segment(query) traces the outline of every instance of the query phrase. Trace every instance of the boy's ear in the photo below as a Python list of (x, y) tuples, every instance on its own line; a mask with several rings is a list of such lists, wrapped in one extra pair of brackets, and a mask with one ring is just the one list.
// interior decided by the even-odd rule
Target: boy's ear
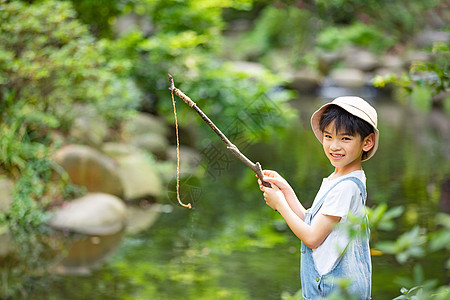
[(375, 142), (375, 134), (373, 133), (371, 133), (364, 139), (363, 144), (363, 151), (368, 152), (374, 146)]

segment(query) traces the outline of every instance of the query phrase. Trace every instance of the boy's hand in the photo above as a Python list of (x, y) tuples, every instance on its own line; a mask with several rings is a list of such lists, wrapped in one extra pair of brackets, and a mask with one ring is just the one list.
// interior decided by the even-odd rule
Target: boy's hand
[[(263, 180), (267, 182), (271, 183), (271, 185), (276, 185), (286, 197), (289, 193), (294, 193), (291, 187), (285, 179), (276, 172), (271, 170), (263, 170), (263, 174), (264, 176)], [(259, 186), (262, 191), (264, 186), (261, 184), (261, 180), (259, 178), (258, 180)]]
[(264, 192), (264, 198), (266, 202), (266, 204), (275, 210), (278, 210), (281, 204), (286, 203), (286, 201), (285, 197), (283, 193), (276, 185), (272, 185), (272, 187), (265, 187), (263, 186), (261, 190)]

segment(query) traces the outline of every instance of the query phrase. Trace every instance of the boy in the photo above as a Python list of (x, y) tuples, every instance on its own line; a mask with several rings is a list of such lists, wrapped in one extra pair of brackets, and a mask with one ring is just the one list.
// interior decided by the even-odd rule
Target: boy
[(279, 212), (296, 236), (302, 241), (301, 254), (301, 273), (303, 299), (315, 299), (327, 296), (336, 289), (340, 278), (349, 280), (349, 291), (351, 295), (357, 295), (358, 299), (370, 299), (371, 281), (371, 264), (369, 243), (369, 234), (350, 239), (347, 230), (335, 224), (344, 224), (349, 222), (347, 218), (349, 214), (366, 218), (364, 211), (366, 196), (365, 184), (366, 180), (361, 163), (372, 157), (377, 150), (379, 137), (377, 126), (377, 114), (374, 108), (360, 97), (339, 97), (322, 107), (314, 113), (311, 119), (312, 128), (318, 140), (322, 143), (325, 154), (336, 170), (328, 178), (324, 179), (311, 208), (307, 210), (302, 206), (289, 184), (276, 172), (268, 170), (263, 171), (265, 181), (271, 183), (271, 189), (260, 185), (266, 204)]

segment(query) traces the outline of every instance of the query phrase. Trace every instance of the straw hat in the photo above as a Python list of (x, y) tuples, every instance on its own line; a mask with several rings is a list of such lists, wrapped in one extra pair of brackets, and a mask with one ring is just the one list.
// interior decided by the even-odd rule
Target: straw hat
[(377, 115), (376, 111), (373, 107), (360, 97), (350, 96), (346, 96), (344, 97), (339, 97), (335, 99), (331, 102), (324, 105), (312, 115), (311, 122), (312, 129), (314, 133), (318, 140), (322, 143), (323, 137), (323, 133), (320, 129), (319, 123), (322, 115), (328, 106), (333, 105), (337, 105), (341, 107), (353, 115), (359, 117), (373, 126), (375, 135), (375, 140), (374, 145), (371, 150), (369, 150), (366, 157), (361, 161), (366, 161), (374, 155), (378, 147), (379, 136), (379, 132), (377, 128)]

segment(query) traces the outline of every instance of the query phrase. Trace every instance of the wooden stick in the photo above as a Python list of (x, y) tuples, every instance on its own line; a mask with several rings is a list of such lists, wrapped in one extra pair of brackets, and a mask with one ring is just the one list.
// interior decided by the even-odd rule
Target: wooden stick
[(263, 176), (262, 170), (261, 166), (259, 162), (254, 163), (241, 153), (237, 147), (228, 140), (228, 139), (220, 130), (202, 111), (191, 99), (180, 90), (176, 88), (174, 84), (173, 77), (168, 73), (170, 84), (169, 90), (171, 91), (179, 97), (198, 113), (202, 118), (212, 129), (222, 140), (230, 151), (246, 165), (255, 172), (258, 177), (262, 182), (263, 185), (267, 187), (271, 187), (270, 183), (266, 182), (262, 180)]

